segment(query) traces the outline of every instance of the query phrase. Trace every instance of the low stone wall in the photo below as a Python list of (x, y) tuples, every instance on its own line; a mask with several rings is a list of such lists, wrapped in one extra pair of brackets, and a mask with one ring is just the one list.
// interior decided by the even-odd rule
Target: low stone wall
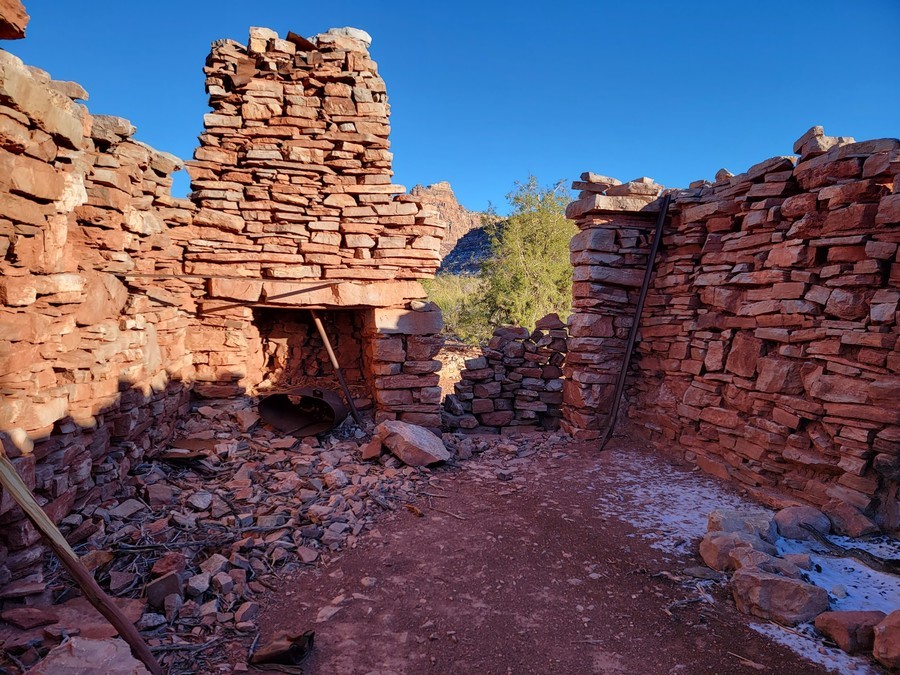
[[(74, 508), (106, 499), (122, 489), (124, 476), (146, 451), (168, 438), (179, 413), (184, 411), (188, 393), (183, 381), (191, 375), (191, 358), (184, 345), (191, 303), (187, 287), (173, 279), (146, 284), (138, 274), (179, 270), (182, 250), (177, 234), (180, 225), (190, 223), (193, 206), (170, 197), (171, 173), (181, 167), (178, 159), (131, 139), (135, 129), (124, 119), (91, 115), (75, 101), (88, 95), (75, 83), (52, 81), (45, 72), (25, 66), (15, 57), (0, 50), (0, 366), (0, 431), (17, 430), (4, 440), (4, 449), (51, 518), (57, 523)], [(0, 494), (0, 599), (40, 587), (43, 548), (38, 535), (8, 494)]]
[(481, 356), (467, 360), (452, 394), (445, 399), (443, 421), (445, 429), (470, 433), (511, 433), (540, 429), (553, 430), (558, 429), (563, 386), (562, 367), (566, 357), (566, 327), (555, 313), (537, 321), (535, 331), (522, 327), (503, 327), (496, 329)]
[[(641, 327), (635, 363), (626, 390), (625, 409), (636, 430), (664, 448), (680, 453), (709, 472), (742, 482), (753, 495), (777, 505), (789, 497), (819, 505), (834, 501), (853, 505), (891, 531), (900, 525), (897, 495), (900, 466), (900, 350), (898, 343), (898, 302), (900, 298), (900, 182), (900, 141), (889, 139), (861, 142), (826, 136), (815, 127), (795, 144), (800, 157), (775, 157), (736, 176), (721, 171), (715, 183), (700, 182), (676, 192)], [(646, 180), (624, 184), (587, 173), (576, 186), (584, 191), (568, 212), (582, 230), (572, 241), (575, 286), (566, 374), (564, 428), (578, 438), (596, 438), (603, 431), (649, 249), (661, 188)]]

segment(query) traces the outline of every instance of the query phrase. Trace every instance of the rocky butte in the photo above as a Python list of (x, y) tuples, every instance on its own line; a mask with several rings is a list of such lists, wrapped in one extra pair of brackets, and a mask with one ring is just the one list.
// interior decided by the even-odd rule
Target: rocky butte
[(443, 181), (426, 186), (416, 185), (411, 189), (410, 194), (418, 198), (422, 204), (432, 207), (436, 212), (439, 219), (445, 224), (445, 234), (440, 251), (442, 258), (452, 251), (456, 246), (459, 240), (474, 229), (481, 227), (484, 214), (480, 212), (469, 211), (458, 202), (449, 182)]

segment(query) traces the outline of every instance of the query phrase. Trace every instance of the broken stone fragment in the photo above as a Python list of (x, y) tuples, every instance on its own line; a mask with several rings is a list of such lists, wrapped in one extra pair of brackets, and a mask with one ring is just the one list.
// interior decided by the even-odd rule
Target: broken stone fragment
[(879, 532), (878, 526), (851, 504), (837, 500), (832, 500), (823, 505), (823, 511), (830, 521), (833, 531), (838, 534), (855, 538)]
[(204, 572), (189, 578), (186, 585), (186, 590), (187, 594), (193, 597), (201, 595), (209, 589), (211, 581), (211, 574)]
[(871, 651), (874, 643), (874, 627), (886, 617), (885, 613), (880, 611), (828, 611), (821, 614), (815, 619), (815, 626), (818, 631), (831, 639), (844, 651), (851, 654)]
[(40, 626), (53, 624), (58, 622), (58, 617), (51, 612), (34, 607), (18, 607), (5, 610), (0, 614), (0, 619), (14, 626), (23, 630), (29, 630)]
[(160, 577), (173, 572), (180, 573), (185, 570), (187, 562), (184, 554), (178, 551), (170, 551), (165, 554), (155, 562), (151, 569), (151, 574), (156, 577)]
[(801, 540), (814, 540), (813, 535), (801, 526), (801, 524), (809, 526), (821, 533), (826, 534), (830, 531), (831, 525), (828, 517), (816, 508), (808, 506), (791, 506), (777, 512), (774, 519), (780, 534), (785, 538)]
[(87, 101), (89, 98), (87, 91), (79, 84), (75, 82), (69, 81), (52, 80), (47, 84), (52, 88), (70, 98), (76, 100)]
[(800, 153), (802, 148), (810, 141), (814, 139), (825, 135), (824, 126), (816, 125), (809, 129), (799, 138), (793, 143), (793, 153)]
[(68, 675), (93, 675), (97, 673), (103, 673), (107, 675), (149, 675), (147, 668), (132, 655), (128, 644), (119, 638), (93, 639), (82, 637), (73, 637), (51, 650), (43, 660), (28, 672), (35, 675), (57, 675), (61, 673)]
[(258, 615), (260, 607), (258, 603), (254, 602), (245, 602), (239, 607), (235, 613), (235, 621), (239, 623), (243, 622), (252, 621)]
[(212, 587), (221, 594), (226, 594), (232, 591), (234, 587), (234, 580), (232, 576), (225, 572), (219, 572), (212, 577), (211, 582)]
[(802, 575), (799, 567), (786, 560), (777, 558), (761, 551), (757, 551), (748, 547), (740, 547), (734, 549), (729, 553), (729, 557), (735, 570), (747, 567), (754, 567), (763, 571), (796, 579), (801, 579)]
[(131, 516), (146, 508), (146, 506), (140, 501), (133, 499), (129, 499), (109, 511), (109, 515), (115, 518), (126, 519)]
[(157, 483), (146, 487), (146, 498), (151, 508), (160, 508), (172, 504), (175, 498), (175, 492), (174, 488), (163, 483)]
[(245, 433), (249, 431), (259, 422), (260, 418), (256, 412), (248, 409), (241, 409), (236, 412), (235, 416), (238, 422), (241, 431)]
[(199, 565), (201, 571), (215, 575), (227, 569), (229, 560), (220, 554), (216, 553)]
[(773, 544), (777, 538), (778, 533), (771, 514), (764, 511), (755, 511), (724, 509), (715, 509), (708, 515), (707, 532), (721, 531), (726, 532), (744, 532), (755, 535)]
[(589, 183), (606, 189), (613, 186), (622, 185), (621, 181), (615, 178), (590, 172), (583, 172), (580, 176), (581, 182)]
[(537, 320), (535, 324), (536, 329), (543, 330), (561, 330), (566, 328), (566, 324), (561, 321), (558, 314), (554, 312), (543, 317)]
[(136, 625), (138, 630), (151, 630), (167, 623), (166, 617), (164, 615), (156, 613), (148, 612), (142, 616)]
[(329, 620), (343, 608), (341, 607), (332, 605), (328, 605), (320, 609), (316, 616), (315, 623), (321, 623), (325, 622)]
[(146, 587), (146, 595), (148, 603), (152, 606), (158, 608), (164, 608), (166, 599), (169, 596), (175, 594), (180, 596), (182, 592), (182, 583), (179, 574), (175, 572), (172, 572), (150, 582)]
[(410, 466), (424, 466), (451, 459), (449, 454), (441, 439), (423, 427), (395, 420), (390, 420), (380, 424), (375, 430), (375, 434), (388, 449), (403, 462)]
[(134, 582), (137, 577), (136, 573), (111, 570), (109, 573), (109, 589), (112, 594), (117, 595), (129, 588)]
[(723, 182), (727, 181), (735, 175), (732, 172), (725, 168), (721, 168), (716, 172), (715, 177), (716, 182)]
[(874, 628), (874, 636), (873, 655), (875, 659), (885, 667), (893, 670), (900, 669), (900, 609), (892, 612)]
[(210, 508), (213, 497), (211, 493), (204, 491), (193, 493), (188, 499), (188, 504), (197, 511), (204, 511)]
[(112, 144), (119, 142), (134, 135), (136, 128), (127, 120), (123, 118), (109, 115), (93, 115), (91, 119), (92, 123), (90, 135), (92, 139)]
[(370, 34), (363, 30), (352, 27), (342, 27), (338, 28), (332, 28), (327, 31), (327, 34), (348, 37), (357, 40), (365, 45), (366, 48), (370, 47), (372, 43), (372, 38)]
[(741, 612), (787, 625), (794, 625), (811, 620), (828, 609), (828, 595), (824, 589), (798, 580), (764, 572), (755, 568), (744, 568), (736, 571), (731, 580), (732, 592), (738, 608)]
[(732, 551), (737, 548), (750, 548), (773, 556), (777, 555), (777, 550), (771, 545), (754, 535), (744, 532), (708, 532), (700, 543), (700, 555), (704, 562), (713, 569), (721, 571), (729, 571), (734, 569), (734, 562), (730, 556)]
[(302, 546), (297, 549), (297, 554), (302, 562), (308, 564), (313, 562), (317, 559), (319, 555), (317, 551), (311, 548), (304, 546)]

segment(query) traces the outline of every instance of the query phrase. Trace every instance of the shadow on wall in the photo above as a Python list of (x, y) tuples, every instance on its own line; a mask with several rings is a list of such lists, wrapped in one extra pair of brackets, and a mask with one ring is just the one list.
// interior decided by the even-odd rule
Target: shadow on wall
[[(20, 429), (0, 431), (3, 450), (48, 516), (58, 524), (74, 547), (105, 527), (102, 518), (90, 518), (91, 509), (113, 498), (145, 498), (138, 493), (137, 482), (128, 478), (131, 471), (171, 440), (180, 420), (188, 414), (191, 401), (191, 382), (170, 381), (158, 389), (146, 390), (120, 378), (120, 390), (114, 401), (96, 412), (90, 420), (75, 420), (67, 411), (44, 432), (30, 436)], [(0, 601), (46, 592), (42, 566), (47, 552), (39, 534), (9, 494), (0, 490)], [(84, 518), (65, 518), (83, 511)]]

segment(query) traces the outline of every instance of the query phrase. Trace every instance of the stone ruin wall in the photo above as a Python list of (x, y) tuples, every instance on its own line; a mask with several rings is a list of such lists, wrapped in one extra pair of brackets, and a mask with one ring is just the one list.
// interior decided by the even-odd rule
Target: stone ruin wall
[(385, 85), (368, 53), (369, 35), (352, 29), (336, 29), (307, 40), (293, 34), (282, 40), (271, 30), (253, 28), (247, 46), (228, 39), (214, 43), (205, 68), (210, 106), (194, 161), (187, 164), (197, 206), (197, 237), (185, 249), (185, 273), (209, 279), (198, 300), (200, 321), (190, 338), (197, 369), (196, 392), (213, 397), (251, 390), (268, 377), (263, 341), (253, 317), (254, 307), (284, 308), (360, 309), (365, 326), (358, 336), (378, 420), (397, 419), (434, 428), (440, 426), (437, 352), (442, 344), (440, 311), (419, 301), (426, 295), (418, 280), (432, 277), (440, 261), (439, 249), (445, 229), (435, 213), (392, 182), (388, 105)]
[[(91, 115), (82, 103), (88, 96), (78, 84), (58, 81), (0, 50), (0, 437), (18, 472), (55, 522), (86, 512), (113, 496), (134, 496), (126, 475), (150, 450), (166, 442), (188, 408), (191, 391), (215, 396), (237, 394), (266, 376), (262, 338), (251, 322), (254, 306), (295, 310), (308, 306), (358, 312), (365, 352), (358, 361), (369, 371), (378, 419), (401, 419), (435, 428), (440, 424), (437, 352), (442, 344), (440, 312), (418, 300), (426, 295), (418, 282), (437, 268), (441, 232), (429, 213), (391, 184), (384, 87), (361, 42), (339, 33), (319, 36), (320, 46), (302, 53), (257, 28), (247, 50), (231, 41), (215, 43), (208, 67), (213, 108), (192, 169), (194, 201), (171, 197), (171, 175), (182, 161), (133, 139), (134, 127), (122, 118)], [(9, 496), (0, 492), (0, 600), (43, 592), (41, 538)], [(240, 93), (227, 91), (223, 73), (239, 62), (244, 82)], [(271, 93), (277, 80), (298, 88), (280, 100), (283, 115), (274, 115)], [(361, 102), (359, 119), (348, 121), (342, 115)], [(76, 534), (80, 542), (93, 533), (82, 526)], [(273, 114), (260, 119), (257, 105)], [(270, 156), (275, 146), (285, 162)]]
[(497, 328), (488, 344), (481, 348), (481, 355), (467, 360), (452, 394), (445, 398), (443, 419), (444, 429), (466, 433), (512, 434), (522, 432), (558, 429), (561, 413), (563, 382), (562, 378), (567, 346), (566, 326), (555, 313), (537, 321), (534, 332), (525, 327), (511, 326)]
[[(153, 270), (179, 271), (192, 206), (170, 196), (171, 173), (180, 167), (180, 161), (132, 139), (134, 128), (120, 118), (90, 115), (76, 100), (88, 97), (75, 83), (52, 81), (45, 72), (28, 67), (8, 52), (0, 51), (0, 320), (0, 431), (12, 431), (17, 443), (3, 442), (5, 451), (47, 512), (57, 522), (74, 510), (105, 500), (122, 490), (125, 475), (147, 450), (168, 437), (187, 402), (186, 382), (191, 378), (191, 356), (184, 346), (191, 305), (185, 284), (175, 281), (146, 284), (127, 275)], [(0, 494), (0, 598), (25, 592), (40, 578), (43, 553), (38, 534), (8, 495)]]
[[(641, 325), (639, 343), (623, 406), (634, 430), (668, 452), (677, 452), (710, 473), (742, 483), (752, 495), (774, 505), (793, 499), (830, 508), (854, 507), (891, 531), (899, 527), (897, 492), (900, 479), (900, 252), (900, 141), (889, 139), (861, 142), (826, 136), (815, 127), (796, 143), (797, 157), (774, 157), (735, 177), (721, 171), (715, 184), (700, 183), (676, 192)], [(575, 278), (565, 389), (564, 429), (581, 439), (596, 439), (603, 429), (648, 256), (661, 187), (647, 180), (625, 184), (587, 173), (575, 187), (583, 191), (567, 212), (581, 230), (570, 245)]]

